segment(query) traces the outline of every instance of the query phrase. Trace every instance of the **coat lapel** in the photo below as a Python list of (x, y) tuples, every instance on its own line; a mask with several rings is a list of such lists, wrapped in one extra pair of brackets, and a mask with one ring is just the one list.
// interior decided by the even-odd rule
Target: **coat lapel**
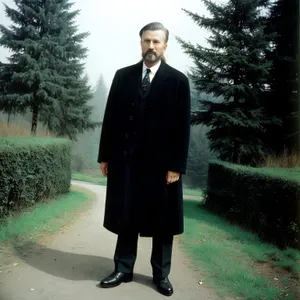
[(128, 81), (130, 87), (128, 87), (130, 91), (130, 99), (135, 102), (138, 102), (138, 99), (141, 97), (142, 93), (141, 89), (142, 71), (142, 62), (140, 62), (135, 65), (134, 66), (132, 71), (130, 75), (130, 79)]

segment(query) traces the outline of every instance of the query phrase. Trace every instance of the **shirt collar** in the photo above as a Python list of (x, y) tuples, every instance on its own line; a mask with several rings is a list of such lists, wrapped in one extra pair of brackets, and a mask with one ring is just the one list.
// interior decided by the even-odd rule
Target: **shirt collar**
[[(152, 74), (155, 75), (157, 71), (160, 66), (161, 62), (161, 60), (159, 60), (159, 62), (157, 64), (150, 68)], [(148, 68), (145, 64), (145, 62), (143, 62), (143, 74), (145, 73), (147, 68)]]

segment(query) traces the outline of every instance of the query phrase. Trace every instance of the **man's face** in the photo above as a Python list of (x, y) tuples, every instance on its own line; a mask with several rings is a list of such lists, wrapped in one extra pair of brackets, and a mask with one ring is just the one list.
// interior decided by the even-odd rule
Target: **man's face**
[(142, 55), (145, 62), (149, 64), (154, 64), (160, 60), (164, 53), (167, 47), (165, 34), (163, 30), (158, 30), (152, 31), (148, 30), (143, 33), (142, 37), (141, 42)]

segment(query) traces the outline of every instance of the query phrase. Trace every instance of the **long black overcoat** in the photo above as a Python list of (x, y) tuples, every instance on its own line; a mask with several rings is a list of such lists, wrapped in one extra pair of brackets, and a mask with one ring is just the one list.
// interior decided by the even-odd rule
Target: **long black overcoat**
[[(175, 171), (185, 175), (190, 134), (190, 89), (187, 77), (182, 73), (162, 61), (145, 97), (141, 97), (142, 62), (118, 70), (114, 77), (109, 93), (103, 121), (99, 150), (98, 162), (108, 162), (108, 171), (104, 223), (104, 227), (114, 233), (118, 234), (122, 231), (138, 231), (140, 235), (149, 237), (160, 234), (173, 235), (180, 234), (184, 231), (183, 212), (182, 177), (177, 182), (166, 185), (166, 171)], [(138, 155), (132, 155), (133, 145), (138, 146)]]

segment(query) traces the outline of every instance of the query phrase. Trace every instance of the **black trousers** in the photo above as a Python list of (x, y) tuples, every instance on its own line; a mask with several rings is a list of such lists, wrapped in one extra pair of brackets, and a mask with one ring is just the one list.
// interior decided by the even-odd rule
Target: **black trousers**
[[(151, 259), (152, 273), (153, 277), (159, 280), (163, 279), (169, 275), (171, 266), (171, 262), (173, 242), (173, 235), (161, 237), (157, 236), (152, 238), (152, 250)], [(138, 233), (123, 233), (118, 235), (118, 237), (114, 256), (115, 270), (116, 271), (124, 273), (133, 273), (134, 266), (136, 259), (137, 255), (138, 239)]]

